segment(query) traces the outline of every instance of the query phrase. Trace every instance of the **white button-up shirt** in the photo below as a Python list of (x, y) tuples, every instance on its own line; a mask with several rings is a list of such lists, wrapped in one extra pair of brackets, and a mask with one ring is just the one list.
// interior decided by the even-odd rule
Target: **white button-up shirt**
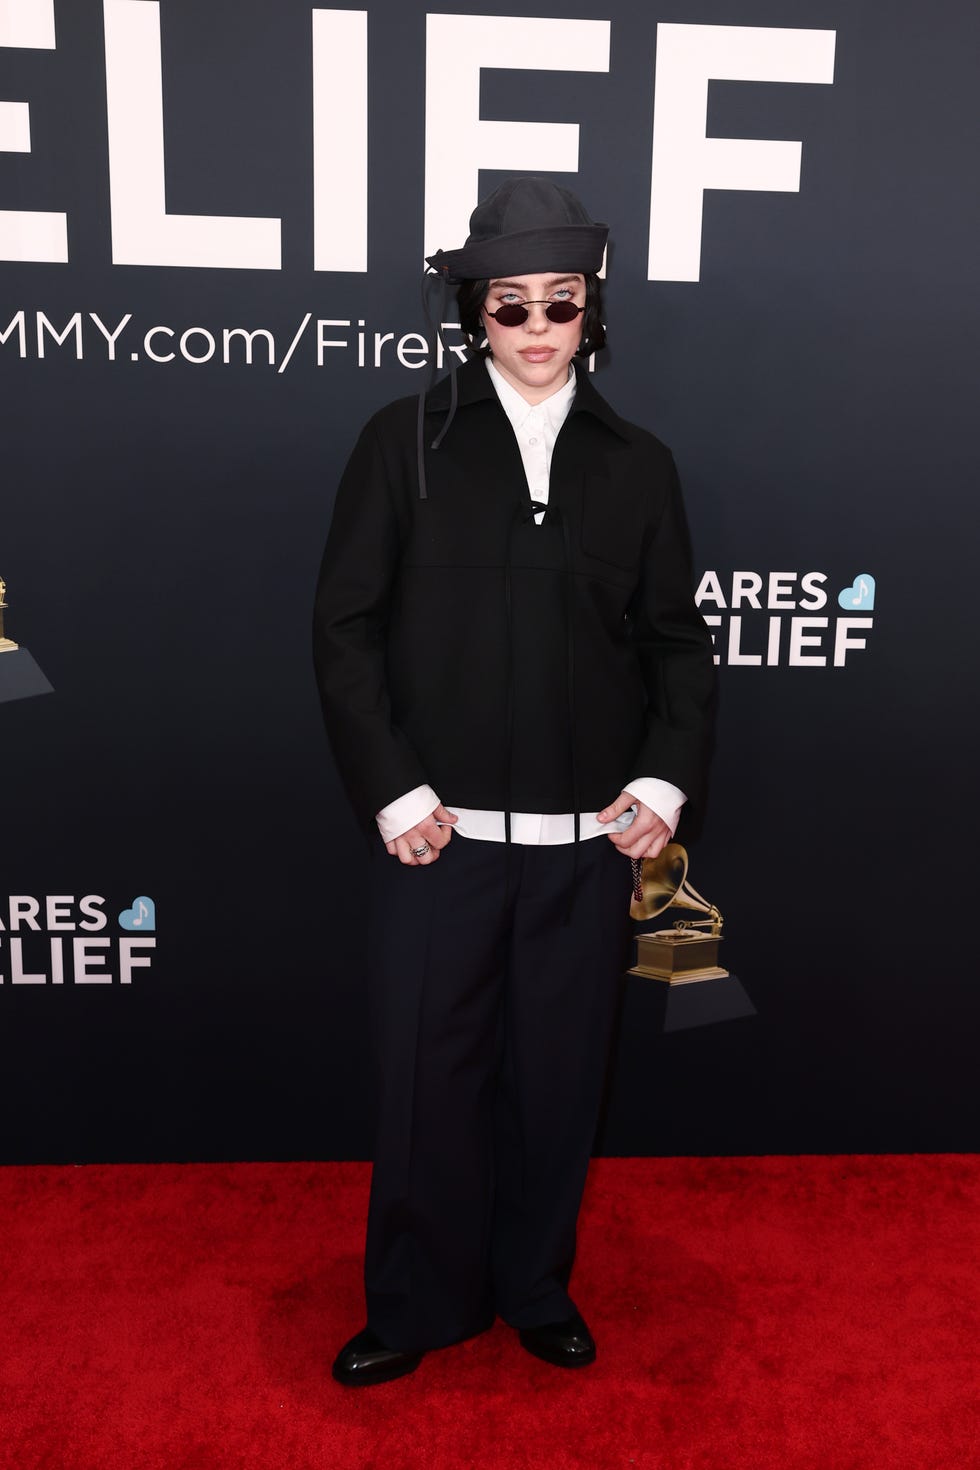
[[(570, 364), (568, 382), (536, 406), (528, 403), (487, 358), (487, 372), (516, 436), (532, 500), (548, 504), (553, 447), (574, 399), (576, 379)], [(381, 836), (387, 842), (409, 830), (432, 813), (441, 800), (428, 784), (416, 787), (375, 814)], [(511, 812), (511, 838), (514, 843), (550, 845), (574, 841), (574, 813), (551, 814)], [(631, 781), (623, 790), (652, 809), (674, 833), (686, 795), (672, 784), (655, 777), (641, 776)], [(505, 841), (504, 811), (462, 808), (446, 804), (446, 809), (459, 818), (451, 827), (455, 835), (485, 840)], [(635, 807), (630, 808), (615, 820), (599, 824), (596, 812), (580, 812), (580, 837), (584, 839), (627, 828), (635, 817)], [(533, 518), (540, 525), (546, 512), (537, 512)], [(609, 793), (611, 802), (620, 793)]]
[[(491, 380), (516, 436), (532, 500), (547, 504), (549, 499), (550, 469), (554, 445), (572, 404), (576, 385), (574, 371), (569, 365), (569, 377), (566, 383), (547, 399), (536, 405), (529, 404), (513, 386), (505, 379), (488, 357), (486, 365)], [(545, 516), (543, 511), (535, 513), (534, 520), (539, 526)]]

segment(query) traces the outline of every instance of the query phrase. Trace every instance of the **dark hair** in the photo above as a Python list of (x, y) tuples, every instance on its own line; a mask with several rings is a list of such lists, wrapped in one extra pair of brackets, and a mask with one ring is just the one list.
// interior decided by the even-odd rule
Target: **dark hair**
[[(486, 299), (490, 283), (489, 279), (463, 280), (457, 289), (456, 296), (461, 328), (470, 340), (471, 349), (478, 355), (487, 356), (490, 348), (478, 346), (486, 334), (481, 317), (481, 309)], [(582, 320), (582, 337), (575, 356), (586, 358), (606, 345), (606, 337), (602, 319), (602, 283), (595, 273), (584, 273), (586, 300)]]

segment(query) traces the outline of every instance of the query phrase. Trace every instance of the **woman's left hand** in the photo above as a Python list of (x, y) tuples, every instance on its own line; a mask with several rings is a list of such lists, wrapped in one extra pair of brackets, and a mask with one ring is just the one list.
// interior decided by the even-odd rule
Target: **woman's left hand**
[(650, 808), (624, 790), (615, 801), (597, 814), (597, 819), (601, 822), (611, 821), (634, 805), (638, 811), (630, 826), (623, 831), (615, 830), (606, 834), (622, 853), (630, 858), (656, 858), (673, 836), (670, 829), (662, 819)]

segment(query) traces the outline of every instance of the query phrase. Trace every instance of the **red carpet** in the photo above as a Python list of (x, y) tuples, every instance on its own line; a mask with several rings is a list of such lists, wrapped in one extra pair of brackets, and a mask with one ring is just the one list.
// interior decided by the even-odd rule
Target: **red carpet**
[(599, 1361), (579, 1373), (554, 1369), (526, 1355), (504, 1325), (467, 1344), (427, 1356), (415, 1375), (374, 1389), (345, 1391), (329, 1379), (328, 1366), (340, 1342), (361, 1326), (360, 1257), (369, 1172), (366, 1164), (13, 1167), (0, 1171), (0, 1464), (13, 1470), (393, 1470), (403, 1467), (645, 1467), (649, 1470), (969, 1470), (980, 1465), (978, 1400), (980, 1157), (970, 1155), (596, 1160), (584, 1206), (574, 1292), (598, 1339)]

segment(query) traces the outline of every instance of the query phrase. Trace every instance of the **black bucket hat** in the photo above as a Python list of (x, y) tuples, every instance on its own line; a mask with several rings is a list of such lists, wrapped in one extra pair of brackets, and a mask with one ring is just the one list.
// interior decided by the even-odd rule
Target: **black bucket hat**
[(470, 218), (470, 232), (463, 247), (448, 252), (440, 250), (426, 260), (450, 284), (523, 272), (536, 273), (549, 270), (594, 273), (599, 270), (609, 230), (606, 224), (593, 222), (574, 192), (546, 178), (528, 175), (506, 181), (475, 208)]
[[(439, 250), (425, 259), (431, 270), (422, 277), (422, 303), (431, 333), (433, 326), (426, 295), (426, 284), (436, 276), (443, 281), (443, 307), (438, 321), (444, 316), (449, 287), (470, 280), (480, 280), (523, 272), (566, 271), (588, 274), (599, 271), (610, 226), (592, 221), (578, 197), (570, 190), (541, 176), (520, 176), (507, 180), (476, 206), (470, 217), (470, 232), (463, 247), (448, 251)], [(450, 360), (450, 406), (442, 426), (430, 447), (436, 451), (454, 419), (457, 402), (456, 361), (442, 338), (441, 326), (434, 327)], [(427, 498), (424, 458), (423, 423), (427, 388), (418, 397), (417, 454), (419, 498)]]

